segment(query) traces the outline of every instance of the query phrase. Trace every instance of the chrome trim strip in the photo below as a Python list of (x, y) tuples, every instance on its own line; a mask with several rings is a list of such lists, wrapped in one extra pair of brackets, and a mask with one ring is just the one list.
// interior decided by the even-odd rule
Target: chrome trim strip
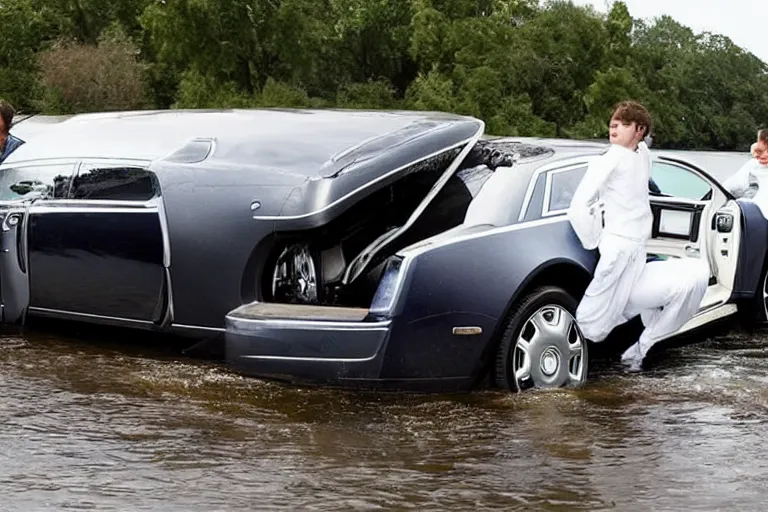
[(448, 238), (434, 244), (420, 242), (413, 249), (405, 248), (397, 252), (398, 255), (411, 259), (415, 258), (422, 254), (432, 250), (468, 240), (509, 232), (533, 228), (545, 225), (563, 222), (568, 222), (567, 216), (559, 215), (550, 217), (492, 228), (481, 232), (469, 234), (452, 238)]
[(659, 203), (664, 204), (666, 203), (676, 205), (674, 204), (678, 204), (684, 206), (707, 206), (709, 203), (709, 201), (705, 201), (688, 199), (675, 196), (650, 196), (650, 203)]
[(78, 157), (56, 157), (54, 158), (40, 158), (28, 160), (23, 160), (16, 162), (10, 162), (6, 160), (0, 165), (0, 171), (8, 169), (16, 169), (20, 168), (44, 166), (63, 165), (71, 164), (74, 172), (76, 165), (79, 161)]
[(166, 209), (164, 205), (164, 200), (161, 196), (155, 199), (157, 207), (158, 214), (163, 241), (163, 264), (168, 269), (171, 265), (171, 254), (169, 230), (168, 226)]
[(48, 206), (55, 206), (64, 208), (69, 207), (102, 206), (131, 207), (137, 209), (146, 208), (150, 208), (156, 205), (157, 197), (144, 201), (132, 201), (110, 200), (78, 199), (47, 199), (38, 201), (34, 204), (40, 204)]
[(30, 306), (28, 311), (40, 314), (62, 317), (68, 317), (83, 318), (101, 320), (105, 320), (127, 324), (139, 325), (149, 327), (157, 327), (154, 323), (150, 321), (139, 320), (108, 316), (82, 313), (62, 310)]
[[(321, 208), (317, 210), (300, 215), (286, 216), (273, 215), (265, 216), (253, 216), (252, 218), (256, 220), (267, 220), (271, 221), (280, 220), (297, 220), (311, 217), (324, 212), (347, 200), (361, 191), (399, 172), (408, 167), (425, 160), (468, 143), (473, 140), (477, 140), (482, 133), (485, 124), (482, 124), (478, 134), (464, 140), (453, 145), (442, 148), (438, 151), (434, 152), (414, 161), (410, 162), (366, 183), (362, 186)], [(325, 179), (334, 179), (332, 178), (322, 178)]]
[[(75, 172), (79, 170), (79, 163), (84, 162), (95, 162), (99, 164), (130, 165), (149, 167), (153, 160), (144, 158), (108, 157), (91, 157), (65, 156), (63, 157), (57, 157), (37, 158), (15, 161), (4, 161), (0, 166), (0, 171), (8, 169), (17, 168), (33, 167), (43, 165), (59, 165), (72, 164)], [(74, 172), (71, 176), (74, 178), (78, 175)]]
[(289, 361), (314, 362), (346, 363), (368, 362), (373, 360), (378, 356), (378, 352), (369, 357), (363, 358), (324, 358), (314, 357), (280, 356), (256, 355), (248, 355), (238, 356), (242, 359)]
[(30, 272), (29, 261), (29, 242), (28, 238), (30, 217), (28, 209), (23, 212), (23, 220), (21, 228), (21, 233), (16, 235), (21, 237), (21, 258), (23, 258), (23, 265), (24, 273), (27, 277), (26, 286), (27, 284), (27, 306), (29, 306), (29, 286), (30, 288), (29, 279)]
[(167, 292), (168, 294), (168, 304), (166, 312), (164, 317), (160, 325), (163, 328), (168, 328), (172, 323), (174, 319), (175, 315), (174, 303), (173, 298), (173, 289), (172, 285), (170, 269), (166, 266), (165, 270), (164, 268), (166, 281), (168, 288)]
[(139, 208), (116, 207), (112, 208), (104, 207), (95, 207), (91, 208), (87, 207), (56, 207), (41, 205), (32, 205), (28, 211), (32, 214), (61, 213), (158, 213), (158, 207), (154, 206)]
[(548, 204), (551, 199), (552, 173), (556, 171), (547, 172), (545, 177), (544, 192), (541, 208), (540, 217), (544, 217), (548, 208)]
[(80, 171), (83, 165), (82, 159), (79, 159), (75, 164), (73, 173), (70, 180), (66, 195), (66, 198), (70, 198), (72, 194), (72, 190), (75, 180), (79, 177)]
[(323, 331), (334, 330), (338, 331), (385, 332), (390, 328), (391, 320), (380, 321), (376, 322), (353, 322), (313, 320), (289, 319), (261, 319), (245, 318), (227, 315), (225, 320), (233, 325), (235, 332), (241, 328), (241, 325), (248, 329), (263, 327), (264, 328), (284, 330), (318, 330)]

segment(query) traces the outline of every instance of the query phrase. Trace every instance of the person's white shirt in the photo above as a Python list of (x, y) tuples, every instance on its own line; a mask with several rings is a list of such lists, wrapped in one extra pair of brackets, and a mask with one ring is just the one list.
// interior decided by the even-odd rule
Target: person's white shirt
[(651, 235), (653, 218), (649, 202), (648, 185), (650, 170), (650, 155), (646, 142), (640, 142), (636, 151), (613, 143), (607, 152), (591, 162), (583, 178), (575, 191), (568, 213), (568, 217), (578, 237), (586, 249), (594, 249), (598, 246), (604, 232), (642, 242), (647, 241)]
[(733, 175), (723, 182), (723, 186), (735, 197), (739, 199), (751, 201), (757, 204), (764, 216), (768, 219), (768, 165), (763, 165), (755, 158), (751, 158)]

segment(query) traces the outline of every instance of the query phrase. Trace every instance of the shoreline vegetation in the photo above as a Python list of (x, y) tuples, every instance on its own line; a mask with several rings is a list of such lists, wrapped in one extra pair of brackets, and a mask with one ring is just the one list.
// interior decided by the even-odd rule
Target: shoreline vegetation
[(472, 115), (485, 121), (487, 134), (597, 139), (607, 137), (606, 121), (615, 102), (630, 98), (646, 103), (655, 118), (654, 147), (747, 152), (758, 128), (768, 126), (768, 64), (717, 33), (696, 33), (667, 16), (649, 20), (633, 19), (624, 2), (615, 1), (607, 14), (560, 0), (109, 0), (3, 0), (0, 10), (0, 95), (24, 114), (64, 114), (135, 109), (289, 107), (437, 110)]

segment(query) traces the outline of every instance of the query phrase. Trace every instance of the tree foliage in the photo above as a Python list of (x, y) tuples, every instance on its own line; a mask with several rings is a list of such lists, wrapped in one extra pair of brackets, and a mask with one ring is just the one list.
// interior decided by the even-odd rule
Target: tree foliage
[(42, 107), (46, 112), (58, 114), (75, 113), (88, 110), (103, 111), (114, 111), (140, 109), (147, 106), (145, 86), (142, 63), (137, 60), (138, 50), (125, 33), (120, 25), (116, 24), (101, 33), (96, 45), (60, 41), (52, 48), (39, 54), (41, 82), (44, 87), (44, 97), (42, 101)]
[(698, 34), (667, 16), (651, 20), (633, 19), (624, 2), (616, 1), (606, 15), (565, 0), (109, 0), (4, 0), (0, 14), (0, 95), (25, 112), (60, 113), (141, 108), (305, 107), (394, 108), (449, 111), (477, 116), (486, 122), (488, 133), (504, 135), (604, 138), (612, 105), (629, 97), (648, 104), (654, 118), (654, 144), (670, 148), (747, 149), (757, 128), (768, 125), (768, 65), (719, 34)]

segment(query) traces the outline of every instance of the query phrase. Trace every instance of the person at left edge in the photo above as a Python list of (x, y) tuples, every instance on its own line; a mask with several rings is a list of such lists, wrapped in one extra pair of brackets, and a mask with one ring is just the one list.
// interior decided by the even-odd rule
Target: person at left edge
[(10, 133), (10, 130), (15, 113), (15, 109), (6, 100), (0, 100), (0, 164), (14, 151), (25, 142)]

